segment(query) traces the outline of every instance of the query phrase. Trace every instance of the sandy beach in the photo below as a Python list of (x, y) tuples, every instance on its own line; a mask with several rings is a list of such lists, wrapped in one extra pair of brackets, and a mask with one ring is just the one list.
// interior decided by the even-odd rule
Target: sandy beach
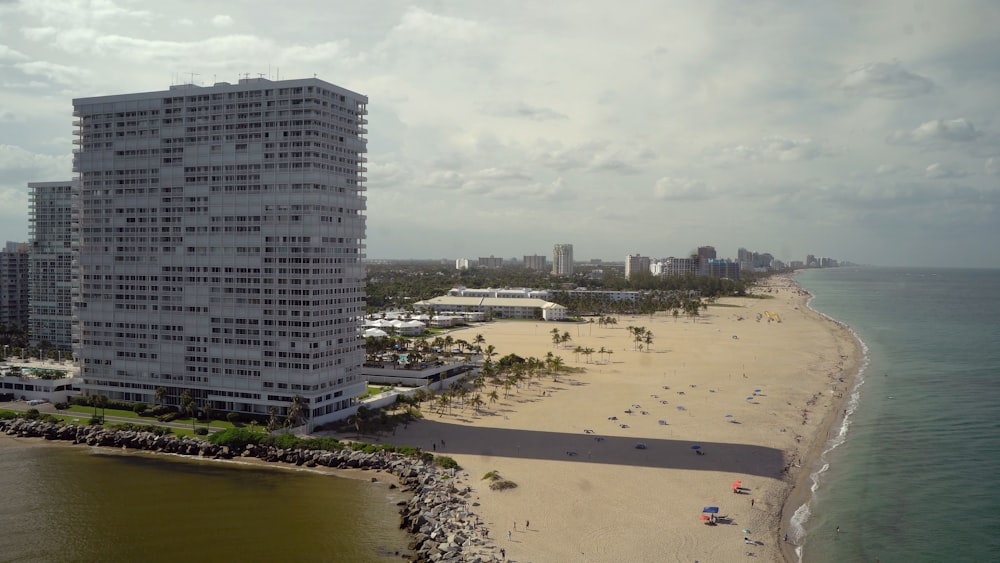
[[(470, 406), (439, 415), (425, 405), (425, 419), (384, 439), (455, 457), (463, 468), (462, 484), (473, 487), (479, 505), (474, 508), (511, 561), (743, 561), (752, 557), (772, 562), (792, 557), (791, 545), (783, 542), (786, 523), (794, 507), (783, 509), (800, 480), (805, 486), (810, 458), (816, 455), (841, 411), (842, 398), (860, 363), (860, 349), (849, 331), (806, 308), (807, 295), (783, 276), (756, 290), (768, 298), (725, 298), (693, 320), (665, 315), (617, 318), (617, 325), (503, 321), (450, 333), (455, 338), (470, 340), (480, 333), (501, 357), (509, 353), (542, 358), (551, 351), (580, 372), (533, 380), (487, 404), (478, 413)], [(651, 349), (635, 350), (626, 326), (644, 326), (655, 335)], [(519, 485), (510, 491), (491, 491), (482, 476), (492, 470)], [(705, 506), (719, 506), (719, 525), (707, 525), (700, 519)], [(549, 331), (554, 327), (571, 334), (571, 342), (554, 348)], [(576, 356), (576, 346), (614, 350), (611, 355)], [(742, 492), (733, 493), (733, 482), (741, 480)]]

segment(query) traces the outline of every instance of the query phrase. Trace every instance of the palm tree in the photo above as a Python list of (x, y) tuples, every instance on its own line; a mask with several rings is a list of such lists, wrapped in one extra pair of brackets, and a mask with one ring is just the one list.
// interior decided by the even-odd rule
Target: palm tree
[(613, 349), (609, 349), (605, 351), (608, 356), (608, 363), (612, 363), (610, 361), (611, 353), (612, 355), (614, 351)]
[(206, 428), (209, 429), (212, 421), (213, 409), (210, 401), (206, 400), (202, 408), (203, 413), (206, 418)]
[(267, 427), (268, 432), (272, 432), (280, 428), (281, 424), (279, 417), (279, 409), (275, 406), (270, 406), (268, 409), (269, 417)]
[(480, 409), (484, 402), (480, 394), (477, 393), (471, 398), (469, 402), (473, 407), (476, 413), (479, 413)]
[(301, 426), (308, 418), (309, 414), (309, 410), (305, 400), (301, 395), (294, 395), (288, 408), (285, 424), (286, 427), (291, 428)]
[(653, 336), (652, 332), (647, 330), (643, 338), (643, 342), (646, 344), (647, 352), (651, 350), (651, 345), (653, 341)]
[(104, 420), (105, 416), (106, 408), (108, 404), (108, 398), (104, 395), (99, 394), (91, 396), (90, 402), (94, 407), (94, 417), (96, 417), (97, 410), (99, 407), (102, 411), (101, 419)]
[(495, 389), (491, 390), (487, 397), (491, 405), (495, 403), (499, 400), (499, 396), (497, 391), (498, 390)]
[(347, 420), (354, 425), (359, 437), (363, 434), (364, 429), (370, 413), (368, 407), (362, 405), (357, 408), (354, 415), (353, 415)]
[(157, 387), (154, 393), (155, 400), (158, 404), (162, 405), (165, 398), (167, 394), (167, 390), (165, 387), (161, 386)]

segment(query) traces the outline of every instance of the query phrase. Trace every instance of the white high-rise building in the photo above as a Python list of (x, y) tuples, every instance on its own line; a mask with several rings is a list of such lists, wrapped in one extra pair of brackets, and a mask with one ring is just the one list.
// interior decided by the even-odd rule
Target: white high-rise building
[(553, 263), (552, 274), (559, 276), (572, 276), (574, 272), (573, 249), (573, 244), (555, 244), (553, 252)]
[(266, 414), (272, 407), (284, 414), (296, 396), (303, 398), (313, 424), (345, 417), (366, 385), (360, 375), (364, 353), (358, 330), (364, 304), (366, 97), (318, 79), (272, 81), (261, 78), (204, 87), (183, 84), (164, 91), (74, 99), (77, 150), (73, 164), (79, 178), (79, 348), (84, 392), (119, 399), (155, 403), (157, 388), (166, 389), (166, 403), (177, 405), (185, 390), (197, 403), (215, 410)]
[(32, 344), (36, 346), (46, 342), (62, 350), (68, 351), (73, 348), (73, 310), (72, 306), (73, 288), (73, 198), (75, 190), (73, 181), (29, 183), (30, 201), (29, 306), (29, 333)]

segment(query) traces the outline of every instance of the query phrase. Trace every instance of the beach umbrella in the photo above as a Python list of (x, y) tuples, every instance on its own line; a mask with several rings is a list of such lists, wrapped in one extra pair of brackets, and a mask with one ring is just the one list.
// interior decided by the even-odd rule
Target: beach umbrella
[(747, 399), (745, 400), (751, 401), (755, 398), (753, 396), (749, 396), (745, 398)]
[(719, 511), (719, 507), (715, 506), (708, 506), (704, 507), (702, 512), (705, 513), (717, 514)]
[(748, 529), (744, 529), (741, 531), (745, 534), (751, 534), (751, 531)]
[(737, 489), (741, 488), (742, 484), (742, 481), (738, 480), (736, 482), (735, 480), (732, 486), (733, 489)]
[(710, 519), (710, 515), (709, 517), (707, 514), (703, 514), (699, 517), (702, 521), (706, 521)]
[(760, 389), (756, 389), (755, 388), (754, 393), (759, 393), (763, 391)]
[(733, 418), (734, 415), (730, 414), (726, 414), (725, 417), (728, 418)]
[(696, 450), (701, 449), (701, 446), (699, 445), (693, 445), (689, 447), (691, 448), (689, 449)]

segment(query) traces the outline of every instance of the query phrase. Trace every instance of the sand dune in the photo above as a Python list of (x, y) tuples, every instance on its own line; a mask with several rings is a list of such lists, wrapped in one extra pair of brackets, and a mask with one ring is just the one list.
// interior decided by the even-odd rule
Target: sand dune
[[(460, 463), (481, 505), (475, 508), (512, 561), (744, 561), (750, 553), (761, 560), (781, 560), (781, 512), (802, 463), (839, 413), (841, 394), (855, 371), (860, 352), (848, 331), (805, 308), (805, 296), (785, 278), (776, 278), (768, 299), (724, 298), (695, 321), (667, 316), (619, 317), (617, 327), (505, 320), (451, 334), (469, 340), (481, 333), (499, 354), (543, 357), (551, 351), (582, 372), (536, 380), (477, 413), (471, 408), (453, 407), (451, 414), (426, 413), (426, 420), (397, 430), (392, 443), (416, 445), (450, 455)], [(644, 326), (655, 334), (652, 350), (635, 351), (625, 326)], [(519, 485), (515, 490), (492, 492), (480, 477), (493, 469)], [(710, 527), (699, 520), (703, 506), (718, 506), (724, 522)], [(613, 349), (611, 356), (575, 357), (575, 346)], [(549, 331), (555, 326), (573, 337), (564, 348), (553, 348)], [(746, 494), (733, 494), (732, 483), (741, 479)], [(745, 535), (758, 544), (744, 543)]]

